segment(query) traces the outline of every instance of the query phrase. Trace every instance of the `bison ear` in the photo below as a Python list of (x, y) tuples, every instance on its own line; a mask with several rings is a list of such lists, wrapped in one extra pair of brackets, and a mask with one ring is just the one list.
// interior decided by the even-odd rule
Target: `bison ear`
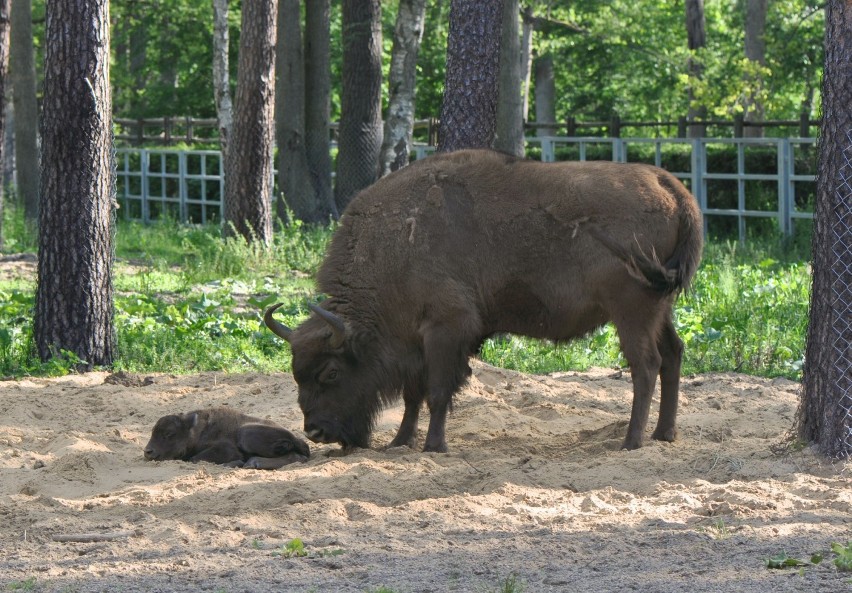
[(347, 333), (346, 327), (344, 321), (339, 317), (333, 313), (314, 304), (308, 304), (310, 310), (326, 321), (331, 328), (332, 334), (329, 340), (329, 345), (333, 348), (339, 348), (345, 341)]
[(194, 428), (198, 422), (198, 412), (191, 412), (193, 413), (182, 414), (181, 418), (183, 425), (188, 429)]

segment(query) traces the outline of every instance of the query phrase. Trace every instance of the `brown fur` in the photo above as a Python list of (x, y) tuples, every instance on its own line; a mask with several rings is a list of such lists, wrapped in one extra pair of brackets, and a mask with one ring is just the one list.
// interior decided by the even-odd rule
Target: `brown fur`
[(248, 416), (229, 408), (222, 407), (200, 410), (178, 415), (168, 415), (159, 419), (152, 430), (152, 436), (144, 450), (146, 460), (163, 460), (176, 459), (195, 462), (204, 461), (232, 466), (259, 469), (275, 469), (289, 463), (306, 460), (309, 455), (308, 445), (288, 431), (271, 421)]
[[(419, 408), (425, 400), (431, 415), (424, 450), (446, 451), (444, 425), (451, 398), (470, 373), (467, 360), (490, 334), (505, 332), (560, 341), (580, 336), (610, 320), (615, 324), (634, 379), (633, 409), (624, 448), (640, 447), (657, 374), (662, 384), (660, 417), (653, 437), (674, 440), (682, 344), (672, 324), (672, 303), (678, 291), (687, 287), (699, 264), (702, 248), (702, 220), (695, 198), (670, 174), (653, 166), (602, 162), (543, 164), (479, 149), (432, 156), (386, 177), (359, 194), (344, 213), (317, 278), (320, 289), (331, 297), (320, 305), (339, 323), (314, 315), (292, 333), (266, 315), (269, 325), (292, 344), (294, 372), (309, 438), (351, 446), (367, 446), (375, 419), (382, 406), (403, 393), (405, 415), (393, 445), (414, 445)], [(339, 327), (346, 328), (342, 344)]]

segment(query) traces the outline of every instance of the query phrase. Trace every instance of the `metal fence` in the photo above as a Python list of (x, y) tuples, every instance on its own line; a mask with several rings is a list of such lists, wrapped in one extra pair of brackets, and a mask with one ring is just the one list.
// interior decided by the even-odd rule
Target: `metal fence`
[[(705, 231), (724, 230), (728, 235), (733, 231), (742, 242), (748, 237), (747, 221), (775, 221), (778, 230), (786, 236), (794, 235), (796, 221), (812, 219), (815, 193), (816, 154), (814, 138), (700, 138), (692, 139), (656, 138), (543, 137), (528, 137), (527, 153), (548, 163), (558, 160), (609, 160), (619, 162), (646, 162), (667, 169), (686, 184), (696, 197), (705, 216)], [(183, 151), (160, 149), (156, 150), (123, 148), (118, 150), (118, 197), (125, 218), (149, 222), (165, 215), (178, 220), (204, 223), (221, 220), (223, 187), (220, 152), (216, 151)], [(435, 150), (433, 146), (414, 144), (412, 158), (423, 158)]]

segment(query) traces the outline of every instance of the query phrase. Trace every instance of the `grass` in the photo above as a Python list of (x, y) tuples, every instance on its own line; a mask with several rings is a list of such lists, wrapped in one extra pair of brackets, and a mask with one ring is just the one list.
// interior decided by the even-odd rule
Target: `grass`
[[(279, 317), (291, 327), (308, 316), (307, 301), (316, 297), (313, 279), (333, 229), (280, 223), (272, 245), (264, 249), (238, 238), (222, 239), (219, 227), (182, 225), (167, 221), (150, 226), (120, 221), (116, 232), (115, 301), (119, 354), (113, 369), (134, 372), (188, 373), (212, 370), (231, 372), (289, 370), (290, 350), (262, 326), (262, 312), (270, 303), (284, 301)], [(800, 379), (803, 360), (811, 279), (805, 255), (773, 241), (758, 242), (745, 248), (737, 243), (710, 241), (691, 291), (676, 302), (675, 322), (686, 347), (683, 372), (737, 371), (761, 376)], [(625, 365), (613, 325), (606, 325), (590, 335), (563, 345), (515, 336), (497, 336), (484, 342), (480, 355), (488, 363), (529, 373), (539, 373)], [(43, 364), (33, 355), (32, 322), (35, 280), (0, 280), (0, 376), (62, 375), (74, 367), (73, 354)], [(4, 228), (7, 252), (36, 250), (30, 232), (15, 207), (7, 207)]]

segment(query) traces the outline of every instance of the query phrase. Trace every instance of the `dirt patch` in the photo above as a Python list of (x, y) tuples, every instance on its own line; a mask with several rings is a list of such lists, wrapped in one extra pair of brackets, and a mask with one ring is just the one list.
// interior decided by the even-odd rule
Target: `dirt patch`
[[(630, 376), (607, 370), (532, 377), (476, 363), (474, 377), (458, 398), (448, 424), (449, 454), (427, 454), (407, 449), (377, 450), (392, 439), (402, 414), (401, 405), (385, 411), (374, 436), (374, 450), (361, 450), (344, 457), (330, 455), (336, 447), (316, 445), (311, 461), (270, 472), (175, 462), (144, 462), (141, 451), (157, 418), (165, 414), (224, 404), (299, 431), (302, 421), (291, 376), (201, 374), (188, 376), (87, 374), (60, 378), (0, 382), (0, 588), (34, 578), (37, 591), (373, 591), (383, 584), (397, 592), (494, 591), (501, 580), (514, 573), (527, 591), (849, 591), (849, 578), (827, 561), (799, 572), (766, 570), (765, 559), (780, 552), (803, 558), (852, 537), (852, 491), (849, 465), (822, 464), (807, 451), (780, 456), (771, 452), (793, 425), (798, 384), (731, 374), (714, 374), (684, 379), (679, 442), (672, 444), (650, 442), (639, 451), (619, 451), (630, 410)], [(302, 539), (309, 556), (286, 558), (280, 549), (293, 538)], [(54, 535), (94, 535), (88, 541), (57, 542)]]

